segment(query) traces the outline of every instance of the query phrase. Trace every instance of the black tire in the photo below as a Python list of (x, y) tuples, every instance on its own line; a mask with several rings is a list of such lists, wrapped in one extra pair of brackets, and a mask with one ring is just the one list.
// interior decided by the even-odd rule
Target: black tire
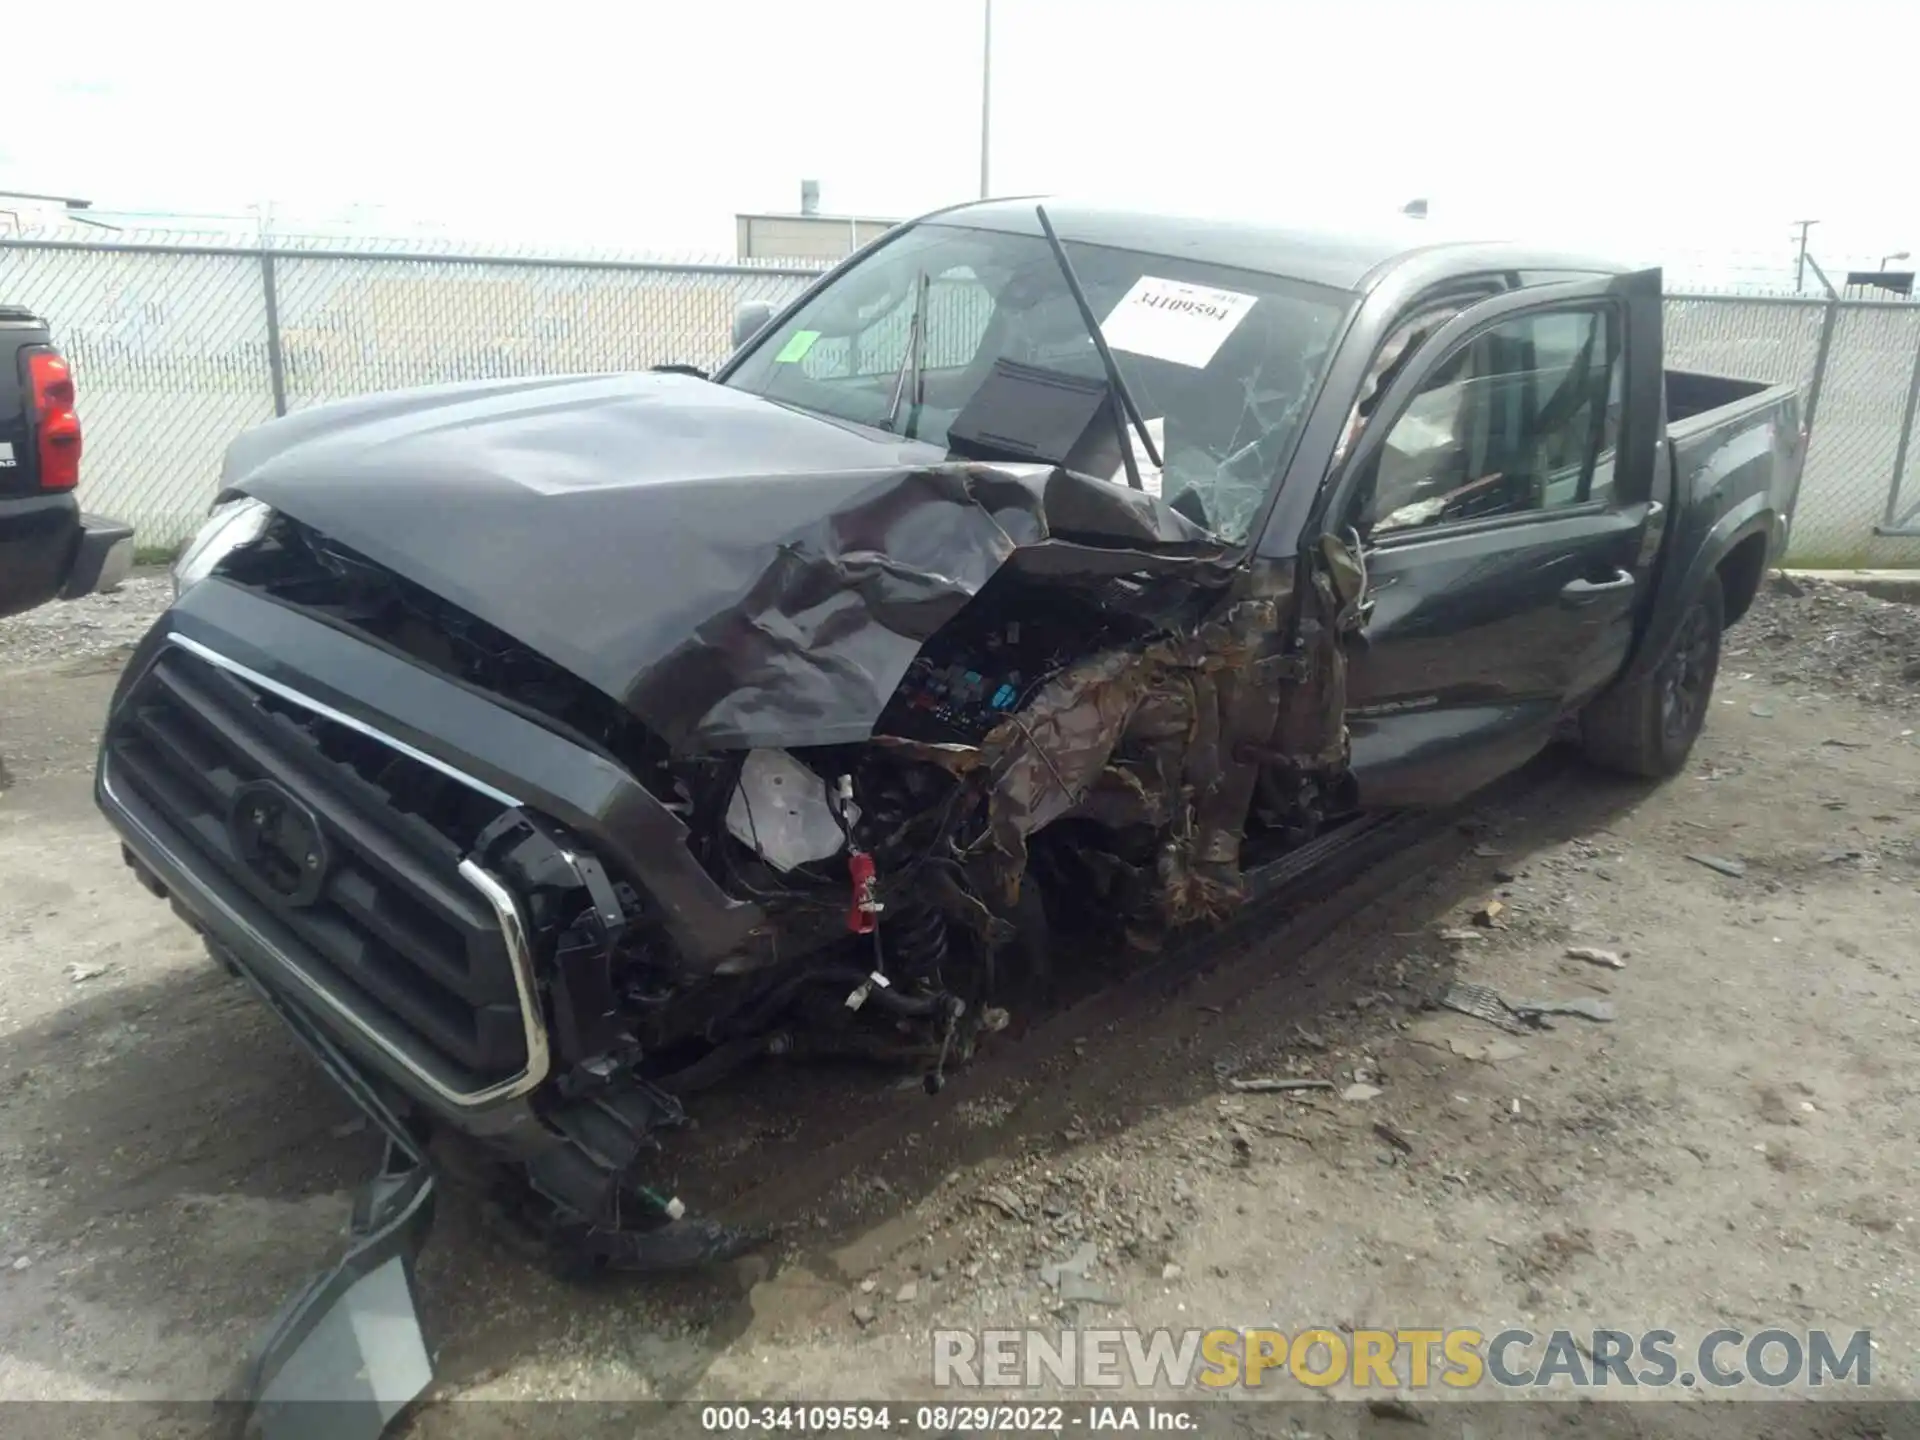
[(1709, 711), (1718, 668), (1724, 624), (1724, 598), (1718, 577), (1710, 579), (1688, 607), (1659, 662), (1637, 679), (1614, 687), (1593, 701), (1581, 716), (1581, 740), (1586, 757), (1599, 766), (1622, 774), (1650, 778), (1667, 778), (1682, 770)]

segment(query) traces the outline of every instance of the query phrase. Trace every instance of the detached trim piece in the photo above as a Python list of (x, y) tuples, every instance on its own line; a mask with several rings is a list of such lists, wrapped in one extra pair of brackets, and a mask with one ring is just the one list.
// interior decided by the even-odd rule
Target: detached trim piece
[[(499, 923), (523, 1026), (526, 1060), (522, 1071), (506, 1080), (470, 1092), (449, 1085), (407, 1053), (406, 1049), (361, 1016), (195, 874), (114, 787), (114, 762), (107, 756), (100, 767), (100, 788), (119, 814), (168, 865), (171, 888), (190, 890), (200, 906), (211, 909), (264, 952), (330, 1013), (441, 1100), (454, 1107), (472, 1109), (525, 1095), (544, 1082), (552, 1069), (549, 1039), (540, 1007), (526, 927), (512, 892), (496, 877), (470, 857), (459, 861), (458, 874), (483, 897)], [(177, 633), (169, 640), (209, 663), (237, 675), (286, 700), (350, 728), (506, 805), (518, 805), (508, 796), (374, 728), (268, 678)], [(245, 956), (234, 957), (244, 967)]]

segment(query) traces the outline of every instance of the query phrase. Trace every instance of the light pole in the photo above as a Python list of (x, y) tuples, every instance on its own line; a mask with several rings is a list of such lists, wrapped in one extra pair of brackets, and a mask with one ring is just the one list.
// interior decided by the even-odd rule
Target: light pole
[(1910, 258), (1910, 252), (1902, 251), (1881, 257), (1879, 268), (1883, 273), (1886, 269), (1887, 265), (1890, 261), (1903, 261)]
[(1804, 287), (1804, 276), (1807, 258), (1808, 233), (1813, 225), (1818, 224), (1819, 220), (1800, 220), (1793, 223), (1799, 228), (1798, 245), (1798, 258), (1796, 268), (1796, 294), (1801, 293)]
[(992, 0), (983, 0), (983, 38), (982, 65), (980, 165), (980, 198), (985, 199), (989, 194), (990, 125), (992, 22)]

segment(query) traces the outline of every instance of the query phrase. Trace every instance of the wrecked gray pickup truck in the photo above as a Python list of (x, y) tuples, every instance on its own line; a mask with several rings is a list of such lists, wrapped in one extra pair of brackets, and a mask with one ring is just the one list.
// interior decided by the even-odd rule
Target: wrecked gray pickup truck
[(721, 370), (486, 382), (353, 400), (272, 421), (232, 445), (215, 514), (178, 566), (178, 597), (125, 670), (102, 741), (97, 793), (135, 871), (271, 1002), (407, 1144), (446, 1129), (478, 1139), (522, 1220), (572, 1252), (634, 1269), (702, 1262), (740, 1243), (649, 1184), (650, 1157), (713, 1080), (742, 1066), (847, 1055), (913, 1067), (936, 1089), (1067, 935), (1147, 942), (1242, 906), (1247, 871), (1365, 808), (1444, 804), (1517, 766), (1570, 726), (1602, 764), (1657, 777), (1680, 767), (1707, 710), (1723, 627), (1739, 617), (1785, 538), (1805, 442), (1795, 390), (1663, 370), (1660, 275), (1493, 244), (1419, 247), (1074, 207), (970, 204), (897, 229), (766, 318)]

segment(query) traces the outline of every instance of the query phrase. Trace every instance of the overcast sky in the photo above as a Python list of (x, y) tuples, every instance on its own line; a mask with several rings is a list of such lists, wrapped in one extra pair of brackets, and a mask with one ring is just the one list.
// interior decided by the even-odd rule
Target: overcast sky
[[(816, 0), (442, 5), (389, 0), (33, 4), (8, 5), (0, 95), (0, 188), (83, 194), (105, 209), (236, 214), (268, 202), (286, 231), (351, 218), (365, 230), (625, 250), (730, 252), (735, 211), (796, 208), (801, 177), (819, 178), (826, 210), (904, 216), (977, 193), (982, 0)], [(1818, 218), (1813, 250), (1834, 268), (1920, 245), (1912, 103), (1920, 78), (1903, 5), (1852, 0), (1790, 5), (1712, 0), (1496, 3), (1490, 0), (995, 0), (992, 181), (996, 193), (1069, 192), (1324, 221), (1390, 215), (1414, 195), (1431, 199), (1435, 228), (1565, 239), (1652, 257), (1679, 246), (1785, 261), (1795, 219)]]

